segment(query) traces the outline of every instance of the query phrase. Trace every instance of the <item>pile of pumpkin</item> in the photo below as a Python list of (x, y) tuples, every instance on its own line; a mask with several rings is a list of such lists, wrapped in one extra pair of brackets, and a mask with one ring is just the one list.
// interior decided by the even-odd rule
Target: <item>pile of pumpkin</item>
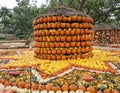
[(63, 60), (70, 59), (85, 58), (93, 56), (91, 52), (93, 50), (92, 43), (93, 45), (92, 39), (93, 41), (93, 19), (90, 17), (82, 16), (78, 14), (79, 15), (72, 15), (68, 16), (64, 15), (44, 15), (39, 17), (35, 19), (33, 23), (34, 27), (34, 40), (36, 41), (35, 44), (35, 57), (42, 59), (53, 60)]

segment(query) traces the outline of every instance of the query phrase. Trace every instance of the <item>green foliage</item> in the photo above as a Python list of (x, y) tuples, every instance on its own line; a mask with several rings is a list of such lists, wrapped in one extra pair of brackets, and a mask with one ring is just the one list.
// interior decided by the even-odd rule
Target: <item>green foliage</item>
[[(36, 0), (32, 0), (35, 1), (31, 6), (30, 1), (31, 0), (16, 0), (17, 2), (17, 6), (12, 9), (8, 9), (7, 7), (1, 7), (0, 10), (0, 32), (5, 33), (12, 33), (16, 35), (17, 36), (23, 36), (23, 35), (27, 37), (28, 36), (33, 32), (32, 21), (33, 23), (34, 18), (44, 13), (48, 12), (53, 9), (59, 6), (59, 1), (62, 1), (60, 0), (46, 0), (47, 4), (45, 5), (41, 5), (40, 7), (36, 7)], [(120, 25), (120, 6), (120, 0), (84, 0), (86, 1), (83, 7), (82, 12), (83, 12), (91, 16), (95, 21), (95, 23), (105, 22), (110, 24), (119, 25)], [(82, 0), (62, 0), (63, 4), (75, 9), (79, 10), (80, 5), (81, 5)]]

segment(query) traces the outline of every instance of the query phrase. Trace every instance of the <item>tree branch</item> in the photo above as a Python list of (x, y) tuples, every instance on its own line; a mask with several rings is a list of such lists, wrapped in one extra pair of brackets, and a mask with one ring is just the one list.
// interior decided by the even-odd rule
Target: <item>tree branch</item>
[(116, 7), (114, 8), (110, 8), (109, 10), (102, 13), (97, 14), (92, 16), (94, 18), (98, 16), (102, 16), (110, 13), (116, 10), (120, 10), (120, 7)]
[(70, 6), (70, 3), (71, 5), (74, 0), (69, 0), (71, 1), (67, 4)]
[(81, 4), (80, 5), (78, 10), (82, 12), (82, 10), (86, 0), (82, 0)]

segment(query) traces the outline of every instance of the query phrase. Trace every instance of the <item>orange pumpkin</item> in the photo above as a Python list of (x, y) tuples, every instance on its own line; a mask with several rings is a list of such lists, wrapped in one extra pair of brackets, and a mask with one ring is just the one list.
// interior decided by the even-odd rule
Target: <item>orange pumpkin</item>
[(81, 46), (84, 47), (85, 46), (85, 42), (81, 42)]
[(65, 35), (69, 36), (70, 35), (70, 31), (68, 30), (66, 30), (65, 33)]
[(72, 50), (71, 52), (71, 49), (67, 49), (66, 52), (67, 50), (67, 54), (71, 54)]
[(75, 32), (76, 35), (79, 35), (80, 33), (80, 29), (76, 29)]
[(60, 35), (64, 35), (65, 33), (65, 31), (63, 30), (58, 30), (60, 31)]
[(70, 23), (66, 23), (66, 28), (70, 28), (71, 27)]
[(43, 22), (47, 22), (47, 18), (45, 16), (43, 19)]
[(52, 60), (55, 60), (56, 58), (53, 54), (51, 57)]
[(57, 16), (57, 20), (58, 22), (62, 21), (62, 17), (61, 16)]
[(30, 89), (30, 83), (26, 83), (25, 86), (26, 89)]
[(70, 51), (74, 54), (78, 51), (76, 49), (72, 49), (72, 51)]
[(77, 51), (78, 55), (81, 51), (81, 49), (78, 48)]
[(64, 43), (60, 43), (60, 47), (63, 48), (65, 47), (65, 44)]
[(54, 36), (50, 38), (50, 41), (54, 42), (56, 38)]
[(24, 88), (25, 85), (24, 81), (20, 81), (22, 82), (18, 82), (17, 86), (20, 88)]
[(92, 87), (88, 87), (87, 90), (88, 91), (91, 93), (96, 93), (96, 90), (94, 86), (90, 86)]
[(72, 85), (69, 86), (69, 89), (72, 91), (76, 91), (77, 90), (77, 86), (72, 84)]
[(82, 16), (77, 16), (77, 21), (80, 22), (82, 18), (80, 17)]
[(56, 22), (57, 21), (57, 17), (55, 16), (53, 16), (51, 17), (53, 22)]
[(62, 50), (62, 54), (66, 54), (67, 51), (66, 50)]
[[(50, 43), (50, 48), (54, 48), (54, 43)], [(43, 46), (43, 48), (44, 48), (44, 47)]]
[(60, 44), (59, 43), (55, 43), (55, 47), (58, 48), (60, 47)]
[(112, 93), (119, 93), (119, 91), (115, 89), (112, 89)]
[(75, 35), (75, 30), (71, 30), (71, 34), (72, 36)]
[(56, 26), (58, 28), (60, 28), (61, 24), (59, 23), (57, 23)]
[(70, 45), (71, 47), (75, 47), (76, 46), (76, 42), (71, 42)]
[(72, 40), (73, 42), (77, 41), (77, 37), (76, 36), (72, 36)]
[(47, 22), (51, 22), (52, 21), (51, 17), (47, 16), (49, 17), (46, 18)]
[(61, 23), (61, 28), (65, 28), (66, 27), (66, 23)]
[(52, 54), (56, 54), (56, 50), (52, 50)]
[(67, 36), (66, 39), (66, 41), (70, 42), (72, 40), (71, 36)]
[(57, 50), (57, 54), (60, 55), (61, 54), (61, 50)]
[(41, 84), (39, 84), (38, 89), (39, 91), (40, 89), (40, 91), (45, 89), (45, 86)]
[(103, 93), (111, 93), (110, 89), (104, 89)]
[(52, 84), (51, 83), (47, 83), (45, 86), (45, 88), (47, 91), (51, 91), (52, 89)]
[(84, 93), (86, 90), (85, 86), (79, 85), (78, 88), (79, 89), (83, 91)]
[(68, 58), (64, 55), (62, 55), (62, 60), (66, 60)]
[(56, 56), (57, 60), (61, 60), (63, 58), (59, 55)]
[(62, 85), (62, 91), (68, 91), (69, 90), (69, 86), (67, 85)]
[(58, 42), (61, 40), (60, 37), (56, 36), (58, 37), (54, 37), (57, 39), (54, 39)]
[(59, 86), (54, 86), (53, 85), (52, 90), (56, 92), (57, 91), (61, 89)]
[(56, 23), (52, 23), (51, 26), (51, 28), (56, 28), (57, 26), (57, 24)]
[(71, 28), (75, 28), (76, 27), (76, 23), (71, 23)]
[(80, 47), (81, 46), (79, 41), (78, 43), (77, 41), (76, 46), (76, 47)]
[(47, 25), (47, 28), (51, 28), (52, 24), (51, 23), (47, 23), (46, 27)]
[(77, 16), (71, 16), (72, 21), (77, 21)]
[(60, 32), (58, 30), (57, 32), (56, 30), (55, 35), (59, 36)]
[(68, 48), (70, 47), (70, 43), (65, 43), (65, 47)]
[(61, 36), (60, 39), (60, 41), (65, 41), (66, 39), (66, 37), (65, 36)]
[(62, 21), (65, 22), (67, 21), (67, 17), (63, 16)]
[(70, 22), (71, 22), (72, 19), (70, 15), (68, 18), (67, 16), (67, 21)]

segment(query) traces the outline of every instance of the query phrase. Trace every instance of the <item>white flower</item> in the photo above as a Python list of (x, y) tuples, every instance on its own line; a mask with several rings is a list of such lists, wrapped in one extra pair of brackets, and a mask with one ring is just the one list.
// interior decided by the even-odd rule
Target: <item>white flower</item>
[(33, 93), (41, 93), (37, 90), (34, 90)]
[(11, 89), (15, 91), (17, 90), (17, 87), (15, 86), (14, 85)]
[(56, 93), (63, 93), (61, 92), (63, 91), (60, 90), (56, 91)]
[(48, 93), (47, 90), (43, 90), (39, 93)]
[(76, 93), (74, 91), (70, 91), (69, 93)]
[(49, 91), (49, 93), (56, 93), (53, 91)]
[(83, 91), (81, 90), (77, 90), (76, 93), (83, 93)]
[(7, 86), (6, 89), (11, 89), (12, 87), (11, 86)]
[(63, 91), (63, 93), (68, 93), (68, 91)]
[(0, 90), (3, 89), (4, 89), (4, 87), (1, 83), (0, 85)]

